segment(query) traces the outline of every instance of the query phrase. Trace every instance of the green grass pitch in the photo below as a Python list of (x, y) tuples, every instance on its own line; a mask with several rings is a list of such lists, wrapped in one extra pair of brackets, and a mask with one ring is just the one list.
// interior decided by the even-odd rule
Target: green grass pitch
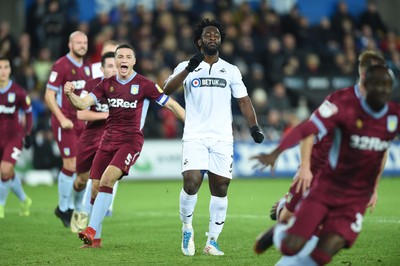
[[(271, 204), (286, 192), (290, 183), (290, 179), (234, 179), (230, 184), (228, 213), (224, 229), (219, 239), (220, 246), (225, 253), (223, 257), (212, 257), (203, 255), (202, 250), (206, 241), (205, 233), (208, 228), (208, 206), (210, 196), (206, 180), (200, 191), (194, 218), (195, 240), (197, 250), (194, 257), (184, 257), (180, 252), (181, 232), (181, 224), (178, 212), (178, 197), (181, 187), (181, 181), (124, 181), (120, 183), (112, 217), (107, 217), (103, 225), (103, 249), (78, 249), (81, 243), (78, 237), (62, 226), (60, 221), (53, 213), (57, 200), (57, 186), (24, 187), (33, 200), (30, 217), (18, 217), (19, 203), (15, 196), (10, 192), (6, 208), (5, 219), (0, 219), (0, 265), (44, 265), (48, 264), (69, 265), (274, 265), (279, 258), (279, 253), (273, 248), (261, 255), (254, 254), (252, 247), (257, 234), (274, 224), (268, 217)], [(361, 234), (353, 247), (336, 255), (330, 265), (400, 265), (400, 178), (384, 178), (380, 185), (378, 205), (373, 214), (366, 214)]]

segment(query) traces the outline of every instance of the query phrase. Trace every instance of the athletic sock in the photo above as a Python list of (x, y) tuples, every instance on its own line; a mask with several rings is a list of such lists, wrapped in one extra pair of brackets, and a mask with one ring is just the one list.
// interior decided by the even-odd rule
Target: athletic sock
[(195, 206), (197, 202), (197, 194), (193, 195), (189, 195), (182, 189), (180, 193), (180, 217), (183, 224), (186, 224), (191, 227)]
[(2, 180), (0, 180), (0, 205), (4, 206), (6, 202), (10, 188), (11, 184), (11, 180), (6, 180), (8, 181)]
[(11, 182), (10, 187), (13, 192), (18, 198), (21, 202), (24, 202), (26, 199), (26, 195), (23, 189), (21, 180), (17, 174), (11, 179)]
[(112, 199), (112, 188), (102, 186), (102, 187), (99, 188), (99, 192), (94, 203), (89, 225), (91, 227), (97, 231), (97, 230), (101, 229), (101, 225), (105, 217), (107, 211), (111, 203)]
[(211, 196), (209, 208), (210, 217), (209, 226), (208, 238), (207, 242), (208, 242), (212, 239), (217, 240), (220, 234), (221, 233), (225, 222), (228, 204), (228, 201), (227, 196), (223, 197), (221, 197)]
[(59, 203), (59, 208), (62, 212), (66, 212), (68, 210), (69, 206), (69, 200), (70, 200), (73, 187), (74, 178), (73, 177), (73, 172), (63, 169), (62, 169), (59, 174), (58, 179), (58, 183)]

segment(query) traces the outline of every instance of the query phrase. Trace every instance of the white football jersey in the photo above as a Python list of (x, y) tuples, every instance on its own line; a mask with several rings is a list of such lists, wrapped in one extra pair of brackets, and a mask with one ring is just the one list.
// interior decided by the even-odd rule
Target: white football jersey
[[(237, 67), (219, 58), (219, 60), (211, 66), (207, 63), (203, 61), (196, 69), (187, 76), (183, 83), (184, 88), (186, 117), (184, 129), (183, 140), (202, 138), (211, 138), (215, 140), (233, 141), (232, 124), (231, 95), (235, 98), (241, 98), (248, 95), (247, 90), (242, 80), (241, 73)], [(184, 61), (177, 66), (169, 79), (181, 72), (187, 65), (189, 61)]]

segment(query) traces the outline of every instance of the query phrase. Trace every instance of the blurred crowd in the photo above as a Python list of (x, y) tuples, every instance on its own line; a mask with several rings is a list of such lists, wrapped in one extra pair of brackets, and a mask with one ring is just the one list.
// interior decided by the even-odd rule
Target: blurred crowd
[[(8, 56), (12, 62), (13, 79), (27, 90), (32, 98), (35, 139), (33, 158), (38, 158), (33, 167), (41, 169), (56, 163), (57, 151), (53, 145), (49, 122), (50, 112), (46, 106), (43, 98), (52, 63), (68, 51), (67, 38), (72, 31), (81, 30), (89, 36), (89, 48), (87, 60), (98, 63), (103, 43), (108, 40), (130, 43), (135, 48), (137, 56), (136, 71), (152, 79), (161, 86), (179, 62), (187, 60), (196, 52), (192, 37), (193, 25), (202, 18), (214, 18), (222, 22), (226, 29), (227, 35), (219, 57), (238, 66), (253, 102), (262, 128), (268, 140), (276, 141), (289, 129), (308, 117), (310, 113), (320, 102), (314, 102), (297, 90), (293, 90), (284, 78), (292, 76), (325, 76), (338, 75), (349, 76), (357, 80), (357, 55), (365, 49), (376, 49), (381, 51), (397, 77), (400, 72), (400, 38), (396, 31), (385, 25), (374, 1), (368, 1), (366, 8), (357, 19), (351, 15), (345, 2), (339, 0), (333, 16), (322, 18), (319, 24), (311, 25), (308, 19), (300, 13), (295, 0), (267, 1), (212, 0), (124, 1), (114, 1), (96, 0), (96, 16), (90, 21), (79, 21), (77, 0), (36, 0), (27, 9), (25, 30), (19, 37), (11, 33), (9, 21), (0, 21), (0, 54)], [(147, 118), (145, 129), (145, 138), (181, 138), (182, 126), (170, 112), (159, 109), (156, 105), (152, 105)], [(241, 117), (234, 118), (235, 136), (237, 140), (246, 140), (250, 138), (247, 126)], [(233, 114), (238, 115), (238, 107), (233, 100)], [(183, 93), (175, 95), (182, 105)]]

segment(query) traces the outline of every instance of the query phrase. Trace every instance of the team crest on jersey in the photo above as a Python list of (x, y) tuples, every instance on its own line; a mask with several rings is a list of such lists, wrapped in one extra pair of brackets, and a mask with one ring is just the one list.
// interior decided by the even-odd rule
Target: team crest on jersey
[(84, 71), (86, 75), (86, 76), (90, 76), (91, 75), (90, 68), (87, 66), (84, 67)]
[(14, 92), (10, 92), (8, 95), (8, 102), (10, 103), (14, 103), (16, 98), (16, 94)]
[(76, 70), (74, 69), (71, 70), (71, 71), (74, 76), (76, 74)]
[(111, 92), (115, 91), (114, 90), (113, 86), (111, 86), (109, 90)]
[(31, 100), (29, 96), (27, 95), (25, 99), (27, 105), (29, 106), (31, 104)]
[(54, 82), (56, 79), (58, 75), (58, 73), (54, 71), (52, 71), (50, 75), (49, 80), (50, 82)]
[(70, 154), (70, 148), (64, 148), (64, 154), (65, 156), (69, 156)]
[(137, 95), (139, 92), (139, 85), (131, 85), (131, 88), (130, 93), (134, 95)]
[(361, 119), (357, 119), (356, 122), (356, 127), (359, 129), (361, 129), (363, 125), (363, 123)]
[(387, 129), (389, 132), (393, 132), (397, 130), (398, 124), (398, 117), (394, 115), (391, 115), (387, 117)]

